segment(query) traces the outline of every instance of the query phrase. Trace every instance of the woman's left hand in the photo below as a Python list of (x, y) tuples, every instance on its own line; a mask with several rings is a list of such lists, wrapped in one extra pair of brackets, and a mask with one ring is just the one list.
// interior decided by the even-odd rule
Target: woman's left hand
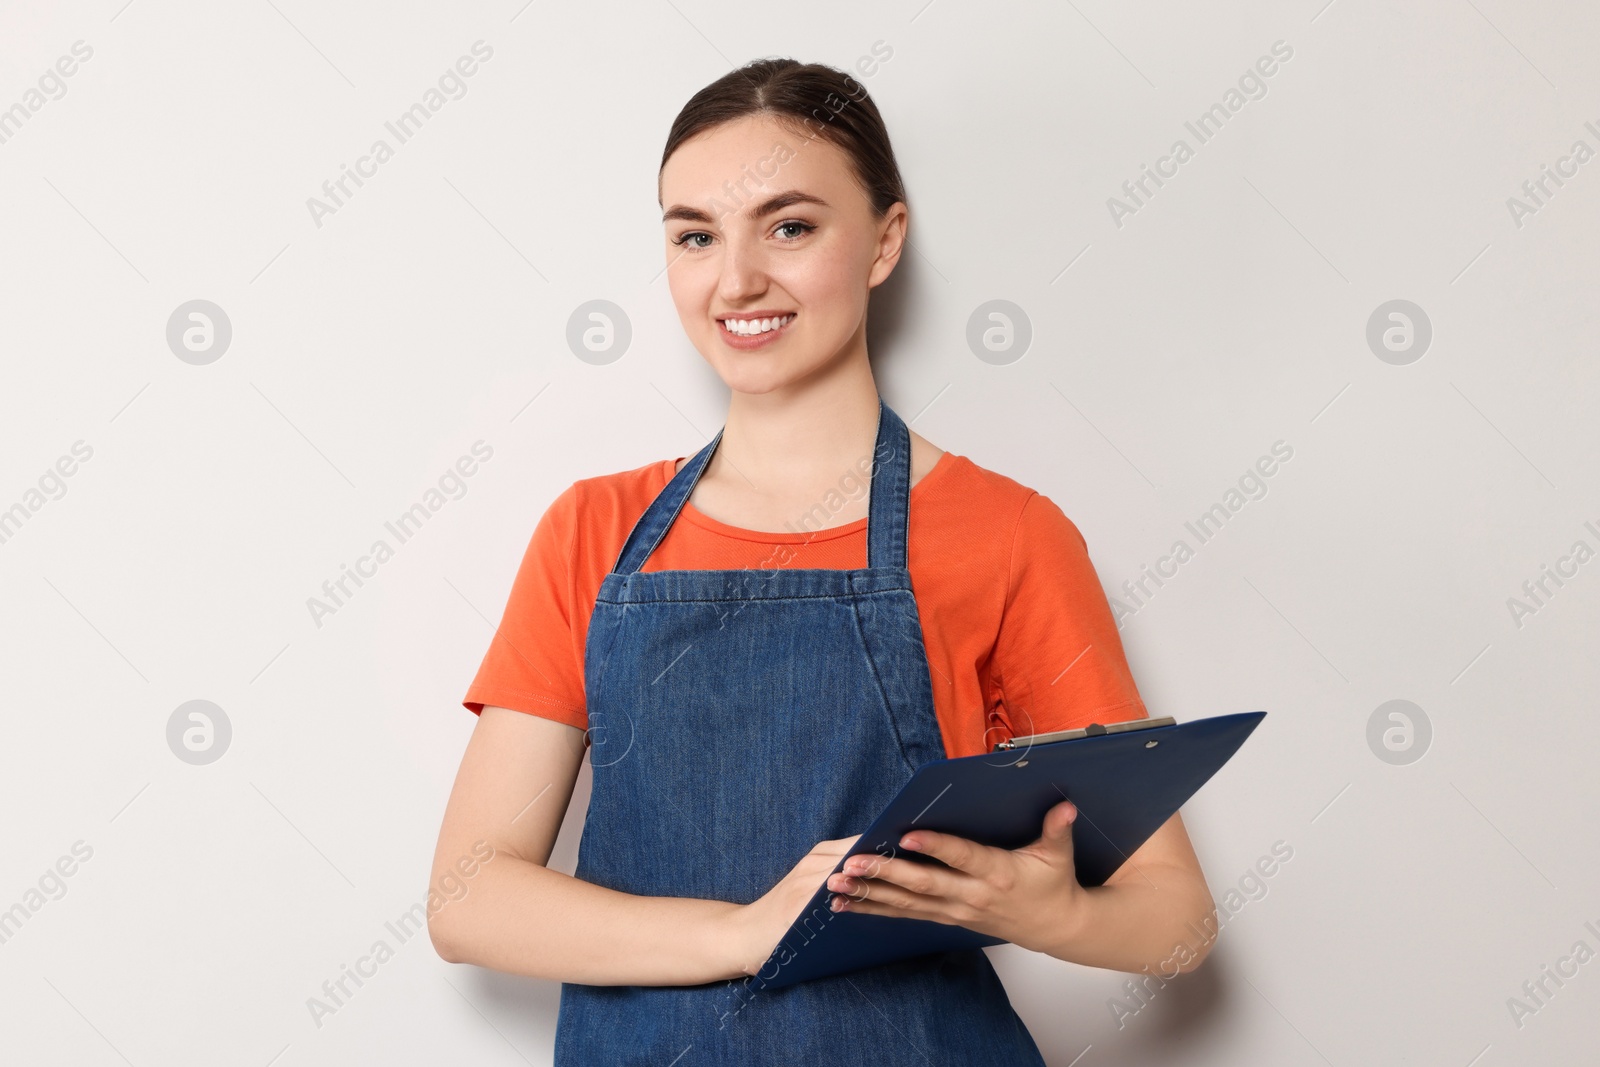
[(936, 858), (947, 867), (880, 855), (858, 855), (848, 860), (840, 873), (829, 876), (826, 887), (836, 894), (831, 905), (835, 911), (917, 918), (961, 926), (1039, 951), (1050, 951), (1045, 942), (1059, 942), (1064, 932), (1073, 929), (1085, 903), (1085, 890), (1076, 879), (1071, 832), (1077, 808), (1068, 800), (1047, 811), (1039, 839), (1015, 851), (982, 845), (965, 838), (926, 830), (911, 831), (901, 837), (900, 847)]

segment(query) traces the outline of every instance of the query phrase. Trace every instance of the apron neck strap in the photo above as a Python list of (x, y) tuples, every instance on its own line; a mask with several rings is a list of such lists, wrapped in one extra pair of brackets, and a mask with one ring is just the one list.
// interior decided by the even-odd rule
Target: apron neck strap
[(872, 476), (869, 506), (867, 567), (903, 569), (907, 567), (909, 534), (910, 436), (908, 426), (879, 397), (878, 429), (873, 457)]
[[(872, 457), (868, 523), (868, 568), (906, 569), (909, 532), (910, 438), (908, 426), (880, 398), (875, 447)], [(626, 575), (638, 571), (660, 543), (692, 493), (724, 434), (725, 425), (665, 486), (632, 529), (621, 550), (612, 572)]]

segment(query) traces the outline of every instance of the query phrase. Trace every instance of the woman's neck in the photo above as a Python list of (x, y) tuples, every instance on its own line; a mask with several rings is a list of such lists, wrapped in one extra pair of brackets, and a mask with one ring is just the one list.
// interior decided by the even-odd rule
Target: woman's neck
[(879, 396), (871, 371), (794, 393), (784, 390), (759, 394), (733, 393), (722, 438), (707, 475), (720, 481), (745, 483), (752, 491), (784, 492), (836, 481), (841, 472), (869, 462), (876, 442)]
[[(721, 442), (689, 500), (698, 512), (725, 524), (751, 530), (784, 530), (803, 515), (826, 515), (823, 528), (846, 524), (867, 515), (871, 465), (876, 443), (879, 396), (869, 368), (865, 373), (799, 392), (733, 393)], [(929, 471), (942, 453), (913, 433), (912, 484)]]

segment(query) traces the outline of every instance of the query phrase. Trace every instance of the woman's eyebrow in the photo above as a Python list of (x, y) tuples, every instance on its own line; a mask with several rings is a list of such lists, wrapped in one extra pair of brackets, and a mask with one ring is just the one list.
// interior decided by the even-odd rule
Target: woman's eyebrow
[[(749, 217), (759, 218), (784, 209), (798, 203), (809, 203), (828, 208), (827, 202), (819, 197), (796, 190), (777, 194), (756, 205), (746, 213)], [(702, 209), (684, 205), (675, 205), (664, 213), (663, 222), (678, 220), (708, 224), (716, 221)]]

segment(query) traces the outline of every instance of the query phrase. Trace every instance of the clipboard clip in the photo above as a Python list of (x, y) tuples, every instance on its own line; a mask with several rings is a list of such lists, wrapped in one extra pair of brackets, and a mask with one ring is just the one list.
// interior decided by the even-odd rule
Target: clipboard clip
[[(1018, 748), (1086, 737), (1132, 732), (1158, 727), (1176, 725), (1176, 719), (1170, 716), (1156, 718), (1133, 720), (1106, 725), (1095, 723), (1076, 729), (1023, 736), (997, 742), (990, 751), (996, 752), (1013, 750)], [(1147, 747), (1151, 747), (1156, 743), (1152, 741)]]

